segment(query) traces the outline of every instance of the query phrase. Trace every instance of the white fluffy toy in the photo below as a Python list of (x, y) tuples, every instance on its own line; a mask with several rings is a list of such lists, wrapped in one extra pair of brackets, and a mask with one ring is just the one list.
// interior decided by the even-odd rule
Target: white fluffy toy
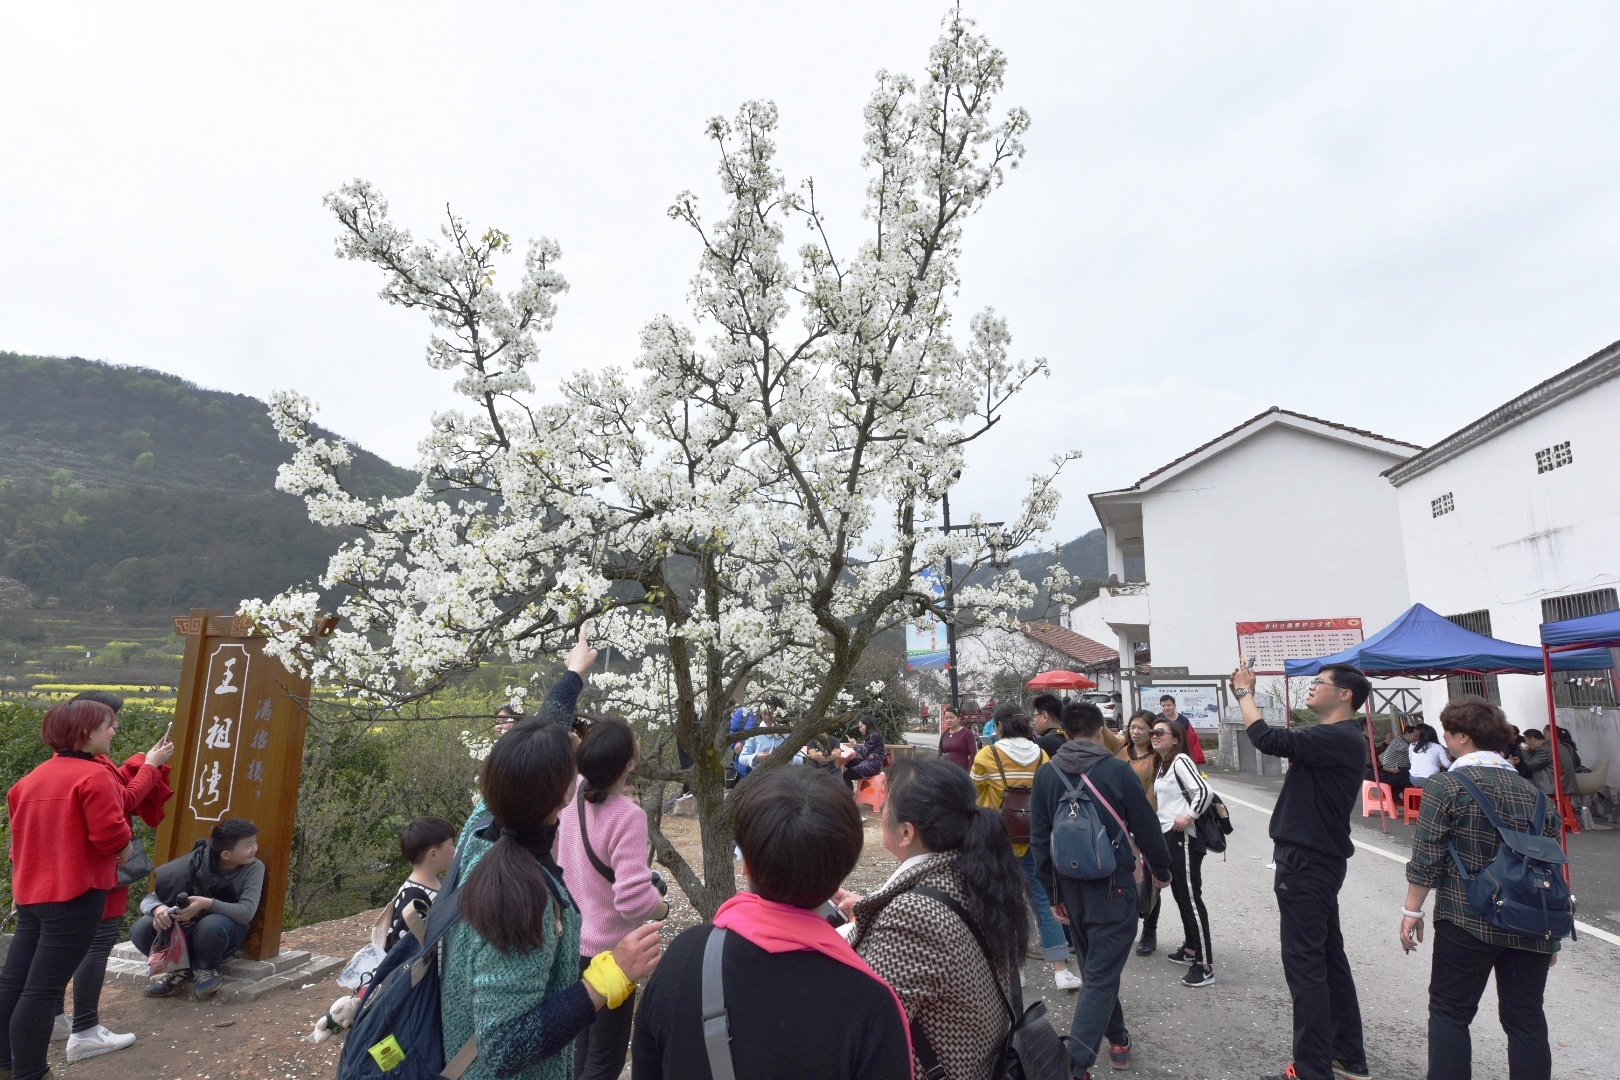
[(336, 1000), (317, 1021), (311, 1033), (304, 1040), (318, 1045), (349, 1028), (357, 1015), (361, 1000), (352, 994)]

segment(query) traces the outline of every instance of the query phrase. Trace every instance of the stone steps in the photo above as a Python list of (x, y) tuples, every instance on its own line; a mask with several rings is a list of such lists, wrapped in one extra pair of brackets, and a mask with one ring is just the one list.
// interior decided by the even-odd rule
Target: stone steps
[[(269, 960), (252, 960), (237, 958), (226, 961), (221, 970), (225, 980), (213, 1000), (229, 1003), (251, 1002), (280, 990), (326, 980), (340, 971), (346, 963), (346, 959), (320, 955), (300, 950), (285, 950)], [(146, 958), (126, 940), (114, 947), (107, 968), (108, 978), (145, 982), (147, 978)]]

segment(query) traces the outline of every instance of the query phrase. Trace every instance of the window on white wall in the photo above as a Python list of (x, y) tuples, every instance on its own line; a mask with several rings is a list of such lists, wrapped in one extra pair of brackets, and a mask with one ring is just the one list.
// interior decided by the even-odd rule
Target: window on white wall
[[(1447, 677), (1448, 701), (1456, 701), (1465, 696), (1482, 696), (1492, 704), (1501, 705), (1501, 698), (1498, 677), (1494, 675), (1459, 675)], [(1445, 616), (1448, 620), (1466, 629), (1487, 637), (1491, 637), (1491, 618), (1489, 609), (1480, 610)]]
[[(1617, 703), (1612, 669), (1554, 671), (1555, 702), (1560, 706), (1573, 707), (1611, 706)], [(1547, 599), (1541, 601), (1543, 622), (1554, 622), (1620, 610), (1620, 597), (1614, 587)]]
[(1454, 507), (1453, 493), (1448, 492), (1430, 501), (1432, 516), (1436, 518), (1452, 512)]
[(1571, 464), (1573, 460), (1570, 441), (1566, 441), (1548, 448), (1536, 451), (1537, 470), (1538, 474), (1549, 472), (1555, 469)]

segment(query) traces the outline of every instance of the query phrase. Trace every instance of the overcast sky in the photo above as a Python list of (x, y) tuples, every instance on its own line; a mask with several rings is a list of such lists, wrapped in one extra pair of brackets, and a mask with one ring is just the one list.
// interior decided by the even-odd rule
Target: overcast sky
[[(1425, 444), (1620, 337), (1620, 8), (1613, 3), (1065, 3), (965, 4), (1011, 63), (1004, 103), (1032, 111), (1028, 159), (968, 228), (958, 323), (985, 304), (1009, 317), (1017, 353), (1049, 357), (1053, 371), (976, 450), (953, 509), (1011, 517), (1019, 477), (1059, 447), (1084, 451), (1065, 481), (1060, 540), (1095, 526), (1086, 493), (1122, 486), (1272, 403)], [(126, 5), (0, 5), (0, 349), (148, 366), (257, 397), (292, 386), (321, 402), (323, 424), (406, 466), (451, 380), (422, 363), (426, 319), (382, 304), (374, 269), (337, 260), (321, 196), (356, 175), (375, 181), (417, 236), (431, 235), (447, 201), (472, 222), (559, 241), (570, 285), (535, 379), (635, 358), (637, 329), (655, 313), (685, 315), (694, 241), (664, 211), (682, 188), (720, 204), (704, 120), (755, 97), (780, 104), (779, 160), (791, 179), (810, 175), (848, 245), (859, 237), (861, 109), (879, 67), (919, 72), (946, 5), (939, 1), (754, 3)]]

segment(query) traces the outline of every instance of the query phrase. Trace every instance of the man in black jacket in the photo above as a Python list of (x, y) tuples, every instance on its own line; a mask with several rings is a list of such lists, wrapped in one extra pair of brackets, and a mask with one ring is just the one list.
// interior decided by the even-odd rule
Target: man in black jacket
[(1095, 705), (1071, 702), (1063, 707), (1061, 721), (1068, 738), (1051, 762), (1038, 771), (1031, 796), (1031, 850), (1038, 879), (1047, 885), (1048, 895), (1059, 900), (1052, 909), (1055, 916), (1068, 926), (1085, 982), (1077, 1000), (1071, 1030), (1070, 1056), (1073, 1076), (1086, 1080), (1106, 1034), (1111, 1065), (1120, 1069), (1129, 1064), (1130, 1039), (1118, 998), (1121, 976), (1135, 939), (1139, 914), (1138, 890), (1134, 880), (1135, 859), (1129, 842), (1105, 807), (1099, 809), (1116, 851), (1117, 869), (1111, 879), (1081, 880), (1056, 875), (1050, 844), (1053, 821), (1066, 783), (1054, 770), (1061, 771), (1072, 786), (1084, 774), (1123, 819), (1147, 863), (1156, 886), (1167, 887), (1171, 878), (1170, 855), (1155, 813), (1135, 772), (1103, 744), (1104, 720)]
[(1360, 788), (1369, 745), (1355, 717), (1371, 690), (1367, 677), (1350, 665), (1326, 665), (1312, 683), (1307, 705), (1318, 717), (1316, 726), (1277, 729), (1267, 724), (1253, 697), (1254, 673), (1242, 664), (1231, 676), (1252, 745), (1261, 753), (1289, 759), (1290, 765), (1271, 817), (1270, 836), (1274, 842), (1275, 890), (1279, 909), (1282, 963), (1293, 1002), (1293, 1067), (1261, 1080), (1364, 1080), (1368, 1076), (1358, 998), (1340, 927), (1338, 895), (1347, 873), (1347, 859), (1354, 853), (1349, 820)]

